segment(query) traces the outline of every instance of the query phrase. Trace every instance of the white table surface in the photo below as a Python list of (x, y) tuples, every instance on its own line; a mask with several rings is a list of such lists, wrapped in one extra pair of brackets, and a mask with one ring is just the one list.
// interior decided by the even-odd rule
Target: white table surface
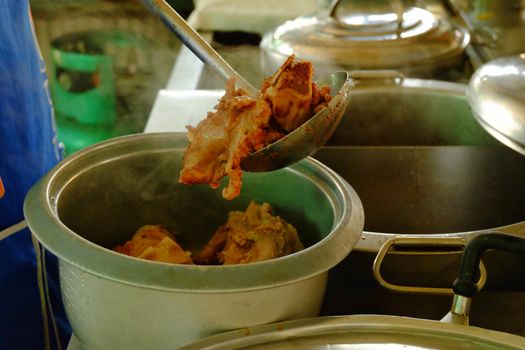
[(144, 131), (145, 133), (158, 132), (172, 132), (174, 131), (183, 132), (187, 131), (186, 126), (189, 125), (195, 126), (201, 120), (207, 116), (207, 112), (212, 111), (220, 98), (224, 93), (224, 91), (216, 90), (160, 90), (157, 96)]

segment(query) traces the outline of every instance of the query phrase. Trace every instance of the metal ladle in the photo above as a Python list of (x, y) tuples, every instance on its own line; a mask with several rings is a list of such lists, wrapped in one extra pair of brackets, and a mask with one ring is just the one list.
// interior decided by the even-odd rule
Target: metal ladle
[[(335, 94), (329, 104), (296, 129), (277, 141), (247, 156), (242, 163), (243, 170), (258, 172), (269, 171), (285, 167), (306, 157), (325, 144), (339, 123), (348, 104), (348, 96), (351, 85), (349, 75), (346, 71), (339, 71), (331, 74), (327, 77), (316, 82), (319, 86), (328, 85)], [(245, 90), (253, 97), (257, 96), (258, 90), (235, 71), (165, 0), (141, 0), (154, 13), (161, 18), (166, 26), (189, 48), (206, 64), (210, 65), (217, 73), (225, 79), (234, 78), (237, 86)]]
[(468, 101), (478, 122), (494, 137), (507, 146), (525, 155), (525, 54), (495, 59), (484, 64), (476, 70), (470, 80), (467, 92)]

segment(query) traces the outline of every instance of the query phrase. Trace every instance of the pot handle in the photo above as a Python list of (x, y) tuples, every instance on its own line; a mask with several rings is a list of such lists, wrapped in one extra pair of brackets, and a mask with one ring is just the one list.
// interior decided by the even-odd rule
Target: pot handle
[[(396, 247), (407, 247), (411, 248), (410, 253), (412, 254), (425, 247), (424, 252), (429, 253), (433, 251), (443, 253), (443, 248), (452, 248), (454, 252), (460, 251), (464, 249), (466, 245), (465, 239), (458, 237), (422, 237), (396, 236), (386, 241), (380, 249), (373, 263), (373, 274), (377, 281), (385, 288), (396, 292), (415, 293), (427, 294), (450, 295), (454, 294), (453, 288), (420, 287), (399, 285), (391, 283), (385, 280), (381, 273), (381, 267), (384, 259), (388, 252)], [(481, 260), (478, 260), (480, 274), (475, 285), (477, 289), (482, 289), (485, 284), (487, 276), (485, 268)]]
[(481, 261), (481, 257), (486, 250), (492, 249), (496, 249), (518, 254), (525, 254), (525, 238), (515, 236), (507, 234), (494, 232), (478, 234), (476, 237), (469, 242), (465, 249), (459, 271), (458, 277), (455, 281), (453, 286), (454, 294), (466, 297), (473, 297), (480, 289), (475, 281), (478, 279), (479, 273), (477, 267)]
[(487, 250), (492, 249), (496, 249), (519, 254), (525, 254), (525, 238), (497, 232), (491, 232), (478, 235), (469, 242), (464, 251), (459, 271), (458, 276), (453, 285), (453, 289), (455, 294), (450, 312), (440, 321), (444, 322), (468, 325), (469, 321), (470, 308), (472, 298), (480, 289), (475, 282), (479, 275), (477, 267), (480, 264), (483, 253)]

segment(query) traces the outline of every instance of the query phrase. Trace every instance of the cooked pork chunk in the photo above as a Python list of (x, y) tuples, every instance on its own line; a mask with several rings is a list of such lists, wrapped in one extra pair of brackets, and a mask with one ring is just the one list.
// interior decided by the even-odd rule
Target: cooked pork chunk
[(230, 212), (227, 222), (221, 226), (199, 254), (195, 258), (195, 262), (206, 264), (240, 264), (267, 260), (288, 255), (304, 248), (294, 227), (277, 216), (273, 216), (271, 207), (268, 203), (258, 204), (252, 201), (245, 212), (237, 211)]
[(312, 114), (312, 108), (311, 108), (313, 92), (313, 67), (311, 63), (307, 61), (295, 61), (291, 55), (273, 76), (265, 80), (261, 88), (262, 98), (272, 107), (272, 117), (279, 126), (287, 132), (291, 132), (306, 121)]
[(229, 183), (223, 191), (223, 197), (230, 200), (239, 195), (242, 184), (241, 160), (249, 154), (277, 140), (303, 123), (330, 100), (329, 87), (318, 88), (313, 81), (313, 68), (310, 62), (302, 61), (296, 62), (292, 54), (273, 76), (265, 80), (258, 96), (249, 97), (243, 89), (235, 89), (234, 80), (227, 81), (225, 94), (220, 100), (215, 112), (209, 112), (207, 118), (199, 123), (195, 128), (189, 127), (188, 135), (191, 142), (184, 156), (184, 164), (179, 181), (184, 184), (207, 183), (214, 188), (219, 187), (219, 181), (225, 176), (230, 176)]
[(226, 86), (226, 93), (221, 99), (214, 112), (208, 113), (208, 117), (199, 123), (196, 128), (189, 128), (189, 134), (190, 144), (184, 155), (184, 166), (180, 175), (180, 182), (185, 184), (200, 183), (208, 183), (214, 188), (219, 186), (220, 179), (227, 175), (229, 176), (229, 183), (223, 191), (224, 198), (231, 199), (239, 195), (242, 184), (240, 162), (246, 155), (263, 146), (266, 142), (271, 112), (267, 104), (262, 101), (247, 96), (243, 90), (235, 88), (233, 80), (229, 80)]
[(132, 239), (114, 248), (114, 251), (127, 255), (143, 259), (171, 263), (186, 264), (193, 264), (191, 257), (191, 253), (183, 250), (175, 240), (174, 235), (161, 225), (144, 225), (134, 235)]

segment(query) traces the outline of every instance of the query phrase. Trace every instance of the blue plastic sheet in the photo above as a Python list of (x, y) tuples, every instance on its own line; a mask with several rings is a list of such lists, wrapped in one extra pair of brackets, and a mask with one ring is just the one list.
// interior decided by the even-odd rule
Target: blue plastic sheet
[[(45, 66), (36, 42), (27, 0), (0, 0), (0, 77), (0, 180), (2, 184), (0, 188), (0, 349), (33, 349), (58, 348), (59, 343), (66, 348), (70, 333), (61, 302), (57, 274), (57, 262), (54, 256), (44, 251), (41, 265), (46, 267), (47, 273), (43, 274), (44, 290), (39, 289), (37, 276), (37, 260), (30, 232), (23, 226), (23, 200), (30, 187), (55, 165), (61, 159), (57, 140)], [(42, 296), (47, 294), (45, 302), (41, 304)], [(43, 254), (37, 244), (36, 252)], [(54, 316), (55, 322), (50, 321), (50, 315)]]

